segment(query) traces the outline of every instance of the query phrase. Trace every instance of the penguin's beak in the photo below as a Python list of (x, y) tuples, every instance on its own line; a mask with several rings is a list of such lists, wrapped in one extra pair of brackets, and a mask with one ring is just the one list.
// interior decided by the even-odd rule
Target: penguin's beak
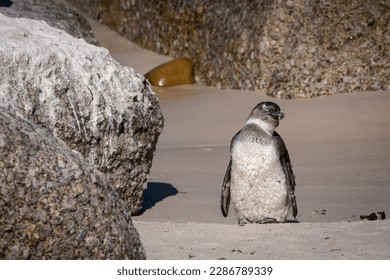
[(280, 120), (284, 118), (284, 113), (276, 111), (271, 114), (273, 118), (278, 119), (276, 120)]

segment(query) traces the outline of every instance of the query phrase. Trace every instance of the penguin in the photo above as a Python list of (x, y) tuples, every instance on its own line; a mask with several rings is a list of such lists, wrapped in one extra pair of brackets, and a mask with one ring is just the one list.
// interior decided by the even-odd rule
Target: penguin
[(239, 226), (249, 223), (280, 223), (285, 222), (291, 208), (294, 219), (296, 218), (298, 211), (295, 193), (295, 179), (289, 155), (284, 142), (280, 135), (275, 131), (284, 115), (277, 104), (268, 101), (259, 103), (251, 112), (244, 126), (232, 139), (230, 147), (230, 160), (223, 180), (220, 204), (223, 216), (227, 217), (231, 199), (234, 207)]

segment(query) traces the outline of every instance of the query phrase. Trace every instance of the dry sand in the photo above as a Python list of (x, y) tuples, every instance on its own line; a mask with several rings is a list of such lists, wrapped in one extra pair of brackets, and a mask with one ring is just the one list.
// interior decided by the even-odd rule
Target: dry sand
[[(390, 221), (359, 221), (360, 215), (384, 210), (390, 217), (390, 92), (362, 93), (345, 94), (306, 100), (278, 100), (267, 96), (261, 92), (249, 92), (234, 90), (221, 90), (196, 84), (166, 88), (153, 88), (159, 97), (165, 120), (164, 131), (160, 137), (150, 176), (148, 187), (145, 193), (144, 214), (132, 218), (139, 232), (149, 259), (369, 259), (390, 259)], [(252, 108), (258, 103), (265, 100), (270, 100), (279, 104), (286, 116), (277, 131), (283, 136), (290, 154), (297, 179), (297, 194), (299, 213), (296, 221), (284, 224), (238, 226), (232, 210), (227, 219), (223, 217), (219, 209), (220, 188), (229, 158), (229, 146), (231, 138), (242, 126)], [(143, 74), (154, 67), (171, 59), (143, 49), (101, 25), (91, 21), (96, 36), (102, 46), (108, 48), (112, 56), (124, 65), (131, 66), (139, 73)]]

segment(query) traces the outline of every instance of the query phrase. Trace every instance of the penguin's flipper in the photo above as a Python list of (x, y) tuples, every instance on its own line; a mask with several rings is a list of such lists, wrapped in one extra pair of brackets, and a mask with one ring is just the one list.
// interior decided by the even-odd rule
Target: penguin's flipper
[(282, 158), (281, 157), (281, 162), (286, 179), (286, 182), (288, 189), (291, 202), (292, 209), (294, 218), (296, 218), (298, 211), (296, 200), (295, 191), (295, 185), (296, 187), (295, 180), (295, 176), (293, 172), (288, 152), (287, 153), (287, 149), (286, 152)]
[(280, 159), (281, 163), (285, 176), (292, 208), (292, 210), (294, 218), (296, 218), (298, 211), (295, 193), (295, 187), (296, 185), (295, 180), (295, 176), (293, 172), (292, 165), (290, 159), (289, 154), (286, 148), (283, 140), (278, 133), (274, 132), (274, 136), (278, 147), (277, 147), (280, 153)]
[(230, 203), (230, 196), (231, 176), (231, 168), (232, 162), (231, 157), (226, 171), (222, 186), (221, 193), (221, 197), (220, 204), (222, 213), (224, 217), (227, 217)]

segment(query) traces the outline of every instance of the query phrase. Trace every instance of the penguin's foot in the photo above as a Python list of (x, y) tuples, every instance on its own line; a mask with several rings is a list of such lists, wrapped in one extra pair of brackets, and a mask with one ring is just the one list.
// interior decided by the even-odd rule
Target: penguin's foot
[(261, 220), (255, 222), (258, 224), (266, 224), (271, 223), (275, 223), (279, 222), (274, 218), (266, 217)]
[(250, 223), (261, 224), (278, 223), (277, 219), (268, 217), (266, 217), (260, 220), (255, 221), (251, 221), (245, 218), (238, 220), (238, 224), (241, 226), (245, 226), (243, 225)]
[(242, 218), (244, 219), (238, 220), (238, 222), (239, 226), (243, 226), (248, 223), (250, 223), (246, 218)]

